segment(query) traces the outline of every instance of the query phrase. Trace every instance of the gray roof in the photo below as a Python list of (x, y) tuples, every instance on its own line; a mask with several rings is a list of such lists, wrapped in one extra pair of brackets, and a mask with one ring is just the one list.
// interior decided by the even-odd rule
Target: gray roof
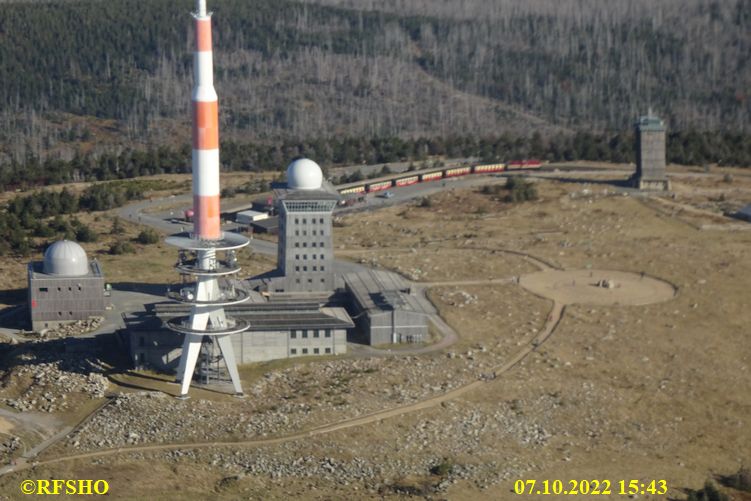
[(44, 263), (43, 261), (38, 261), (30, 262), (28, 266), (28, 271), (32, 278), (37, 279), (61, 279), (59, 280), (90, 279), (99, 278), (103, 277), (103, 272), (100, 263), (95, 259), (88, 262), (88, 272), (82, 275), (72, 275), (50, 274), (46, 273)]
[(412, 311), (424, 313), (416, 298), (410, 295), (410, 286), (402, 277), (397, 274), (385, 271), (370, 270), (366, 271), (345, 274), (343, 278), (348, 288), (351, 292), (360, 309), (372, 311), (390, 311), (394, 309)]
[(648, 115), (640, 117), (636, 123), (636, 127), (641, 131), (664, 131), (665, 129), (664, 122), (659, 118), (653, 115), (649, 114)]
[(288, 189), (287, 183), (273, 183), (272, 186), (276, 200), (338, 200), (341, 198), (337, 190), (329, 182), (324, 180), (321, 189), (305, 190)]
[[(265, 303), (248, 303), (224, 309), (229, 315), (246, 320), (250, 323), (250, 331), (286, 330), (295, 329), (343, 329), (352, 328), (354, 324), (344, 308), (318, 308), (318, 303), (284, 303), (276, 304), (268, 302)], [(152, 306), (154, 315), (165, 320), (179, 316), (187, 315), (190, 311), (190, 305), (175, 303), (158, 303)]]

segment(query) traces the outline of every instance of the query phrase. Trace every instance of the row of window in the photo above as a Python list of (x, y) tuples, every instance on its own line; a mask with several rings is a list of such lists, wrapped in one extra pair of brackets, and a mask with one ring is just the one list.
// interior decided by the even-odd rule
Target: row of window
[[(307, 283), (311, 284), (313, 283), (313, 279), (312, 278), (308, 278), (307, 281)], [(297, 285), (301, 283), (301, 279), (297, 277), (296, 281)], [(321, 283), (324, 283), (326, 279), (322, 278), (320, 280)]]
[[(318, 270), (318, 267), (316, 266), (312, 266), (312, 271), (323, 271), (321, 272), (325, 271), (325, 267), (324, 266), (320, 266), (320, 270)], [(308, 267), (306, 266), (302, 266), (302, 271), (306, 272), (308, 271)], [(295, 266), (295, 271), (299, 272), (300, 271), (301, 271), (300, 266)]]
[[(294, 247), (300, 247), (300, 243), (299, 242), (295, 242), (294, 245)], [(311, 245), (311, 247), (317, 247), (317, 243), (316, 242), (312, 242)], [(320, 246), (319, 244), (318, 247), (323, 248), (324, 246), (324, 242), (320, 242)], [(307, 247), (307, 242), (302, 242), (302, 247)]]
[(325, 338), (331, 338), (331, 329), (326, 329), (324, 330), (292, 330), (290, 333), (290, 339), (296, 339), (299, 337), (306, 340), (311, 333), (313, 338), (320, 338), (322, 333)]
[[(308, 258), (308, 254), (302, 254), (302, 258), (303, 260), (307, 260)], [(311, 254), (311, 259), (316, 260), (318, 255), (314, 254)], [(300, 260), (300, 254), (296, 254), (295, 256), (295, 260)], [(324, 254), (320, 254), (320, 260), (324, 260)]]
[[(292, 355), (296, 355), (297, 353), (297, 349), (295, 348), (291, 348), (290, 350), (290, 354)], [(305, 355), (309, 352), (308, 348), (302, 348), (301, 350), (301, 354)], [(313, 354), (320, 354), (320, 352), (319, 348), (313, 348)], [(331, 348), (325, 348), (325, 352), (326, 354), (330, 354), (331, 352)]]
[[(319, 224), (324, 224), (324, 220), (323, 218), (319, 218), (318, 220)], [(294, 222), (296, 223), (294, 224), (300, 224), (300, 220), (299, 218), (295, 218)], [(302, 224), (307, 224), (307, 218), (302, 218)], [(316, 224), (316, 218), (311, 218), (311, 222), (312, 224)]]
[[(47, 287), (40, 287), (38, 292), (49, 292), (49, 288)], [(82, 291), (82, 286), (78, 284), (77, 289), (78, 291)], [(57, 287), (57, 292), (62, 292), (63, 288), (61, 287)], [(73, 291), (74, 289), (75, 288), (69, 286), (68, 288), (67, 286), (68, 291)]]
[[(315, 236), (324, 236), (324, 230), (320, 230), (317, 234), (317, 230), (312, 230), (312, 235)], [(301, 232), (300, 230), (295, 230), (295, 236), (300, 236)], [(307, 232), (306, 230), (302, 230), (302, 236), (307, 236)]]

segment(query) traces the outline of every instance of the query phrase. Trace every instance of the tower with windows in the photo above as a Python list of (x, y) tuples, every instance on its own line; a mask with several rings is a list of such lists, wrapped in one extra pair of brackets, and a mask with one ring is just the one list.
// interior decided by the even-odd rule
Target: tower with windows
[(640, 117), (634, 126), (635, 132), (635, 143), (636, 171), (633, 177), (634, 186), (641, 190), (665, 191), (670, 189), (670, 184), (666, 175), (666, 130), (664, 121), (653, 115), (650, 108), (648, 115)]
[(279, 222), (278, 268), (280, 276), (272, 286), (275, 292), (326, 292), (334, 290), (332, 223), (332, 212), (339, 199), (339, 195), (333, 187), (324, 180), (320, 167), (311, 160), (303, 158), (294, 161), (287, 167), (287, 183), (275, 190)]

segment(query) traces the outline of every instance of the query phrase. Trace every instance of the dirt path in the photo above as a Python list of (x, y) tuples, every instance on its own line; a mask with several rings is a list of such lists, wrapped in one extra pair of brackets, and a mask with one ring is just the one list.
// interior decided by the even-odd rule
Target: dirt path
[(224, 441), (171, 444), (162, 444), (117, 448), (70, 455), (36, 462), (20, 464), (0, 470), (0, 475), (24, 470), (38, 466), (49, 465), (69, 461), (104, 457), (122, 453), (135, 452), (153, 452), (184, 449), (202, 449), (216, 447), (257, 447), (273, 445), (321, 435), (374, 423), (383, 420), (434, 407), (446, 401), (458, 398), (484, 385), (490, 384), (517, 365), (552, 335), (559, 323), (565, 308), (563, 304), (555, 302), (549, 314), (544, 328), (526, 343), (524, 347), (506, 362), (494, 368), (485, 378), (477, 380), (442, 394), (417, 402), (321, 426), (304, 431), (274, 438), (239, 441)]

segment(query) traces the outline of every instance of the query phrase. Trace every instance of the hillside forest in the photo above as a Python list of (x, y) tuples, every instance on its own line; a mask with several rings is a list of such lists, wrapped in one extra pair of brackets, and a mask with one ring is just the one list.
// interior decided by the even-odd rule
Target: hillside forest
[[(453, 149), (479, 157), (505, 159), (529, 153), (548, 158), (630, 158), (633, 120), (650, 107), (667, 122), (670, 131), (669, 156), (675, 162), (750, 165), (751, 0), (618, 0), (333, 0), (213, 0), (216, 86), (219, 97), (224, 169), (280, 169), (293, 154), (314, 153), (322, 163), (423, 158), (427, 154)], [(189, 112), (192, 81), (192, 0), (66, 0), (3, 1), (0, 27), (0, 184), (21, 186), (63, 181), (129, 177), (135, 172), (178, 172), (189, 164)]]

